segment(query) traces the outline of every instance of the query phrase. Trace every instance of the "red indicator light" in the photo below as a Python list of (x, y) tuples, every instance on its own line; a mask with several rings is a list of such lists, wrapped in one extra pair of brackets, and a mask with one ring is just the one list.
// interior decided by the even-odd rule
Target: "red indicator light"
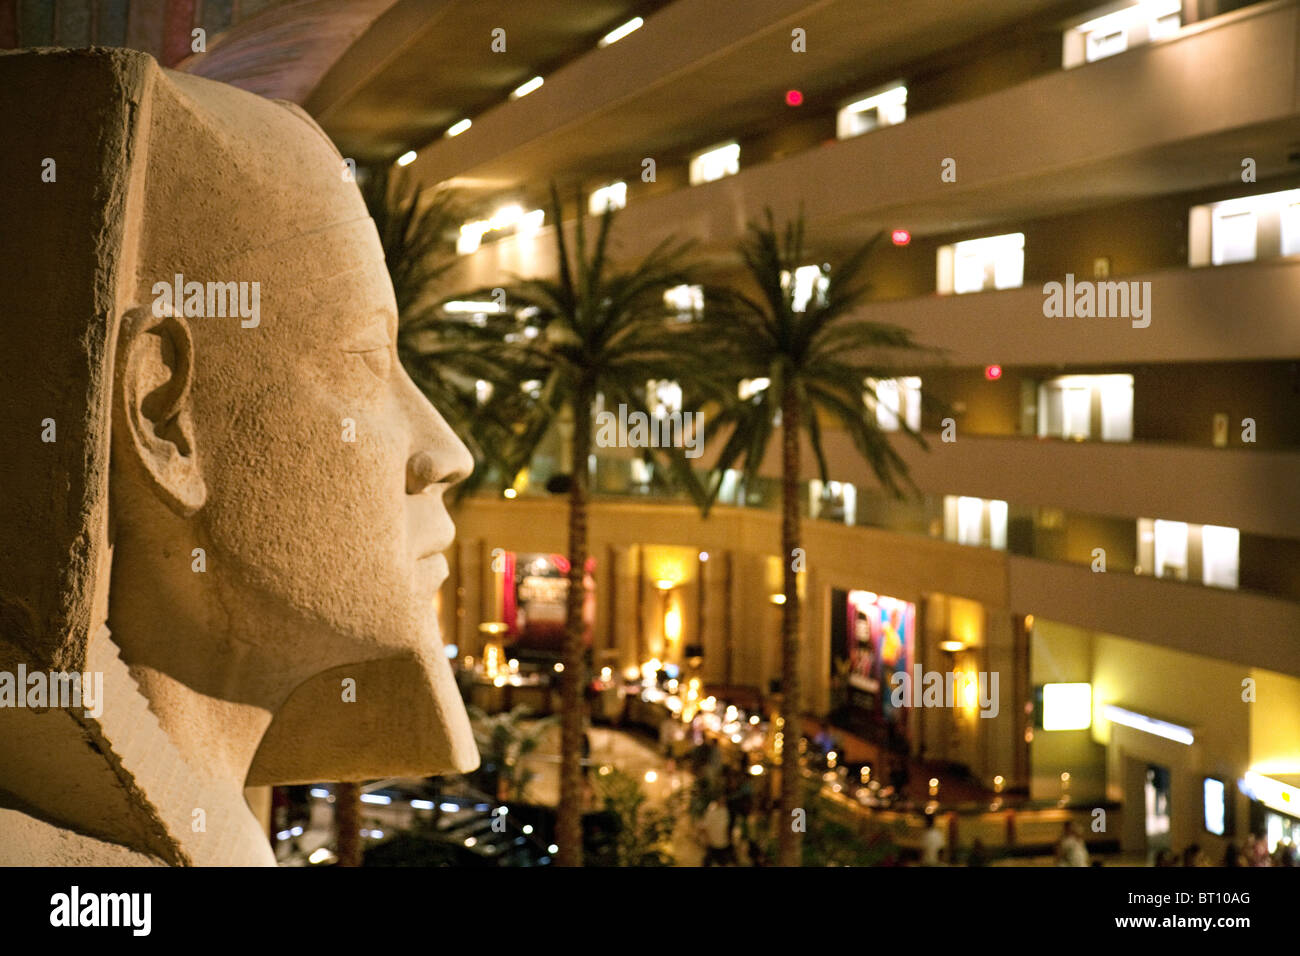
[(990, 365), (985, 368), (985, 378), (991, 381), (995, 381), (1001, 378), (1002, 374), (1002, 367), (999, 365)]
[(895, 246), (905, 246), (909, 244), (911, 239), (910, 231), (903, 229), (894, 229), (891, 236), (892, 241)]
[(803, 94), (798, 89), (792, 89), (787, 91), (785, 97), (785, 101), (788, 106), (795, 107), (800, 106), (803, 101)]

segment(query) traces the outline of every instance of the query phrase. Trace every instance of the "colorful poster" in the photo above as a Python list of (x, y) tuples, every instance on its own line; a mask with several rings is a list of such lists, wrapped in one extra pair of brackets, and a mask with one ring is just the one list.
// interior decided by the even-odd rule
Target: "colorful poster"
[(914, 654), (916, 609), (913, 603), (866, 591), (848, 591), (845, 607), (847, 618), (847, 645), (844, 652), (847, 664), (850, 701), (867, 707), (887, 720), (895, 720), (903, 717), (892, 704), (889, 691), (894, 673), (910, 673)]

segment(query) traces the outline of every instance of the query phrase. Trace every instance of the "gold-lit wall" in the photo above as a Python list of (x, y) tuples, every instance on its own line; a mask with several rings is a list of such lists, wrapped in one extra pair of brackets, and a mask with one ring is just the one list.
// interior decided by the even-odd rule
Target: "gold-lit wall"
[[(590, 515), (590, 553), (595, 559), (596, 610), (593, 643), (595, 665), (623, 671), (653, 658), (682, 665), (689, 645), (702, 646), (701, 678), (710, 686), (742, 686), (766, 692), (780, 675), (781, 575), (778, 516), (769, 510), (716, 508), (707, 521), (685, 505), (598, 502)], [(1012, 781), (1016, 772), (1015, 664), (1002, 558), (998, 554), (919, 537), (900, 548), (898, 535), (826, 522), (804, 522), (805, 571), (798, 576), (803, 605), (803, 696), (807, 710), (824, 715), (830, 707), (832, 589), (868, 589), (918, 605), (917, 660), (926, 670), (999, 671), (1001, 700), (998, 716), (983, 718), (969, 706), (937, 714), (923, 710), (913, 715), (914, 744), (929, 756), (968, 764), (982, 779), (1000, 773)], [(445, 637), (465, 654), (479, 656), (485, 638), (479, 627), (499, 615), (502, 575), (492, 571), (492, 550), (549, 552), (563, 549), (567, 531), (565, 506), (560, 500), (477, 498), (462, 504), (455, 516), (458, 532), (440, 611)], [(919, 582), (936, 579), (963, 581), (966, 595), (927, 595)], [(960, 639), (966, 647), (958, 656), (938, 650), (940, 641)]]

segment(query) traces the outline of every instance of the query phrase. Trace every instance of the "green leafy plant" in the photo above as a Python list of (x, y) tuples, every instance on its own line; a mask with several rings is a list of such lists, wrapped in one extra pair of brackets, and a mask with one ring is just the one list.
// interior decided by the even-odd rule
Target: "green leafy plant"
[(676, 862), (672, 852), (672, 838), (683, 812), (684, 791), (676, 791), (659, 804), (650, 802), (638, 779), (617, 768), (609, 768), (607, 772), (594, 774), (591, 784), (601, 809), (616, 821), (613, 860), (615, 866), (673, 866)]
[(507, 712), (489, 714), (477, 707), (470, 706), (468, 710), (482, 765), (495, 765), (498, 785), (497, 797), (501, 800), (515, 800), (524, 802), (528, 800), (528, 786), (536, 776), (535, 772), (525, 766), (524, 758), (536, 751), (544, 734), (555, 721), (555, 717), (534, 718), (526, 707), (519, 706)]

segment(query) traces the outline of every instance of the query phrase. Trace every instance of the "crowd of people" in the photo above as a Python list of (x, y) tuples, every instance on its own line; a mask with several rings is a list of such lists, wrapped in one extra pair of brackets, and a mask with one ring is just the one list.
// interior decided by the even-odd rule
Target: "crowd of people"
[(703, 809), (698, 818), (697, 836), (704, 849), (703, 866), (736, 865), (765, 866), (770, 861), (759, 837), (763, 822), (771, 812), (772, 804), (767, 786), (756, 785), (755, 780), (741, 765), (726, 761), (721, 748), (711, 739), (706, 739), (703, 744), (691, 751), (690, 762), (695, 781), (697, 806), (702, 803)]
[[(1295, 867), (1300, 865), (1296, 845), (1286, 840), (1279, 841), (1273, 852), (1269, 852), (1266, 838), (1258, 834), (1248, 834), (1239, 842), (1230, 842), (1225, 849), (1221, 865), (1225, 867)], [(1156, 867), (1206, 867), (1215, 865), (1212, 859), (1206, 854), (1198, 843), (1192, 843), (1178, 856), (1168, 849), (1162, 850), (1156, 856), (1155, 863)]]
[[(775, 807), (766, 776), (753, 776), (742, 763), (728, 758), (728, 754), (712, 737), (703, 736), (687, 757), (695, 783), (694, 829), (696, 838), (703, 851), (703, 866), (763, 866), (772, 863), (773, 850), (768, 844), (767, 825)], [(947, 833), (929, 806), (918, 843), (920, 866), (963, 865), (977, 867), (989, 865), (996, 855), (978, 837), (963, 852), (949, 847)], [(1242, 840), (1228, 843), (1219, 865), (1226, 867), (1300, 866), (1300, 853), (1294, 843), (1282, 839), (1271, 853), (1264, 835), (1247, 834)], [(1091, 856), (1084, 836), (1075, 821), (1066, 821), (1051, 854), (1053, 864), (1062, 867), (1102, 866), (1102, 861)], [(1189, 844), (1180, 855), (1163, 848), (1154, 856), (1155, 867), (1209, 867), (1217, 864), (1198, 842)], [(833, 740), (812, 739), (809, 756), (818, 755), (834, 746)], [(906, 784), (905, 769), (893, 783), (900, 792)], [(905, 759), (895, 763), (905, 768)]]

